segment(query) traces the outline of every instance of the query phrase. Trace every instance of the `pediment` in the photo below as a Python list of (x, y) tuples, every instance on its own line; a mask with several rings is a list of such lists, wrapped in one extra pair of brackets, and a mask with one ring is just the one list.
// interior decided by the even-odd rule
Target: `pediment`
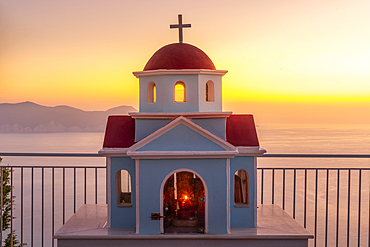
[(180, 116), (165, 126), (154, 132), (134, 145), (128, 150), (127, 155), (132, 157), (136, 156), (149, 157), (162, 157), (166, 156), (173, 157), (196, 157), (205, 156), (209, 157), (218, 156), (235, 156), (238, 152), (236, 147), (184, 117)]

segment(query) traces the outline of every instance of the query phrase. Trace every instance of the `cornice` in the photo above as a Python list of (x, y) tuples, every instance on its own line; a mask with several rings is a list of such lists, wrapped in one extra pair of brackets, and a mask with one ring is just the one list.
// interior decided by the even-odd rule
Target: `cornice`
[(244, 146), (237, 146), (238, 154), (237, 156), (262, 156), (266, 151), (265, 149), (261, 148), (258, 146), (254, 147)]
[(134, 159), (147, 158), (153, 159), (170, 158), (232, 158), (236, 156), (262, 156), (267, 151), (259, 147), (252, 147), (238, 146), (236, 151), (129, 151), (128, 152), (129, 148), (105, 148), (101, 149), (98, 153), (104, 156), (109, 157), (117, 157), (128, 156)]
[(148, 113), (134, 112), (129, 113), (129, 114), (132, 118), (137, 119), (175, 119), (180, 116), (182, 116), (189, 119), (204, 118), (224, 118), (228, 117), (233, 113), (231, 112), (196, 112), (168, 113)]
[(108, 157), (117, 156), (127, 156), (127, 152), (129, 148), (103, 148), (98, 151), (98, 153), (104, 156), (110, 156)]
[(133, 75), (138, 78), (141, 76), (161, 75), (166, 75), (185, 74), (202, 74), (215, 75), (219, 75), (223, 76), (229, 71), (225, 70), (218, 70), (198, 69), (186, 69), (176, 70), (158, 69), (160, 70), (155, 70), (139, 71), (133, 72)]

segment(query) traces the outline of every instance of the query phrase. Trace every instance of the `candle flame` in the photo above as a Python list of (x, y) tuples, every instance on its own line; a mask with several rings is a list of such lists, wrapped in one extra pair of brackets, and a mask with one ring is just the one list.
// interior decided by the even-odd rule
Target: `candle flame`
[(187, 200), (188, 199), (186, 195), (185, 196), (185, 200)]

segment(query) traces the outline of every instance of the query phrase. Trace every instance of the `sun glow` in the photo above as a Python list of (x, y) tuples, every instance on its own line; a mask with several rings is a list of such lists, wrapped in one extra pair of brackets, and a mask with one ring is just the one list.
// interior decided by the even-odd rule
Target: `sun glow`
[[(201, 49), (211, 58), (217, 69), (230, 71), (223, 77), (223, 102), (226, 107), (239, 104), (244, 105), (251, 102), (293, 104), (300, 103), (337, 104), (348, 103), (368, 105), (370, 101), (370, 49), (369, 16), (370, 2), (361, 0), (345, 1), (278, 1), (232, 1), (226, 6), (221, 2), (212, 2), (212, 10), (222, 12), (224, 16), (208, 15), (206, 19), (192, 7), (199, 2), (190, 0), (181, 8), (187, 21), (195, 25), (184, 33), (184, 42), (193, 44)], [(130, 73), (142, 70), (151, 55), (162, 46), (177, 41), (177, 33), (170, 30), (168, 25), (177, 21), (176, 10), (179, 3), (162, 0), (158, 0), (163, 8), (158, 9), (158, 2), (149, 2), (144, 6), (138, 1), (127, 6), (123, 3), (88, 5), (70, 0), (46, 3), (37, 0), (35, 5), (24, 0), (8, 2), (5, 8), (7, 15), (2, 16), (7, 28), (0, 28), (0, 103), (30, 101), (47, 105), (69, 105), (87, 110), (103, 110), (125, 104), (138, 108), (138, 80)], [(174, 102), (186, 102), (186, 88), (179, 85), (174, 88)], [(139, 18), (136, 13), (144, 11), (151, 12), (146, 18)], [(148, 18), (153, 25), (147, 25)]]

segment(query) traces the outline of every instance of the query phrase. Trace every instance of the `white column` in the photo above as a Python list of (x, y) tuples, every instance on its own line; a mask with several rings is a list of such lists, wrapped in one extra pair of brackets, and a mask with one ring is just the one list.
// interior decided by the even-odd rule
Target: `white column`
[(140, 215), (139, 198), (139, 159), (135, 159), (135, 181), (136, 199), (136, 229), (135, 233), (138, 234), (139, 234), (140, 222)]
[(108, 216), (107, 227), (111, 227), (111, 212), (112, 208), (111, 201), (111, 157), (106, 157), (106, 181), (107, 186), (106, 191), (108, 206)]
[(227, 175), (226, 184), (227, 184), (226, 189), (227, 196), (226, 200), (227, 200), (226, 206), (227, 210), (226, 215), (227, 213), (227, 233), (231, 234), (230, 233), (230, 223), (231, 225), (230, 218), (230, 160), (228, 157), (227, 161), (226, 170), (226, 177)]

